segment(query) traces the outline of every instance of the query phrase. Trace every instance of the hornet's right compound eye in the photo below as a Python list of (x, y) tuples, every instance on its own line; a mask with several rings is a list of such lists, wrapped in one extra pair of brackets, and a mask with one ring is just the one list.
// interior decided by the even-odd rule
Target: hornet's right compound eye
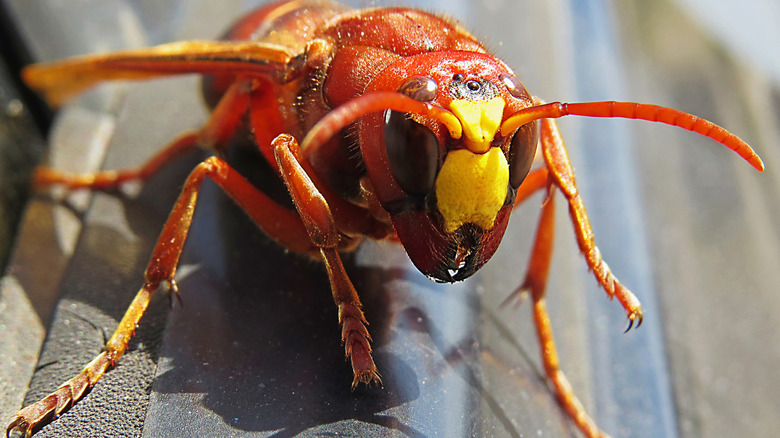
[(438, 87), (437, 83), (432, 79), (425, 76), (416, 75), (410, 77), (399, 87), (398, 92), (408, 96), (416, 100), (423, 102), (429, 102), (435, 99)]
[(400, 186), (407, 194), (424, 196), (431, 191), (434, 185), (439, 166), (439, 148), (438, 141), (434, 133), (427, 127), (415, 121), (405, 113), (389, 110), (385, 114), (385, 125), (384, 130), (385, 144), (392, 174)]

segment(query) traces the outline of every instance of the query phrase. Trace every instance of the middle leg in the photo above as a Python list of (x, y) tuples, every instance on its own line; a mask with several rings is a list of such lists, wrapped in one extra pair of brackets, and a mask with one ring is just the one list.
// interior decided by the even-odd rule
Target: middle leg
[(129, 342), (154, 293), (162, 283), (167, 283), (171, 294), (178, 294), (174, 278), (179, 260), (191, 223), (202, 183), (208, 177), (215, 182), (244, 209), (259, 227), (285, 246), (304, 252), (311, 249), (311, 243), (307, 237), (302, 223), (295, 213), (277, 204), (253, 186), (226, 163), (217, 157), (211, 157), (196, 167), (187, 179), (156, 243), (144, 276), (144, 282), (104, 349), (74, 377), (63, 384), (51, 394), (19, 411), (8, 427), (8, 436), (28, 436), (35, 429), (62, 413), (79, 400), (95, 385), (107, 370), (115, 366), (126, 350)]

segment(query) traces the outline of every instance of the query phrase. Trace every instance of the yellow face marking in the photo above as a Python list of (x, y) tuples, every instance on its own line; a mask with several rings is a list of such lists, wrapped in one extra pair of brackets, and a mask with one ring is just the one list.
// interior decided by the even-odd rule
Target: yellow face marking
[(495, 97), (486, 101), (470, 101), (466, 99), (462, 99), (454, 100), (450, 105), (450, 109), (461, 122), (465, 136), (465, 144), (467, 149), (477, 154), (481, 154), (487, 152), (501, 122), (505, 101), (500, 97)]
[(452, 233), (465, 223), (472, 223), (486, 230), (492, 229), (497, 215), (506, 200), (509, 178), (508, 162), (500, 148), (493, 147), (483, 154), (476, 154), (467, 149), (454, 150), (448, 153), (436, 180), (435, 186), (438, 208), (443, 217), (445, 232)]

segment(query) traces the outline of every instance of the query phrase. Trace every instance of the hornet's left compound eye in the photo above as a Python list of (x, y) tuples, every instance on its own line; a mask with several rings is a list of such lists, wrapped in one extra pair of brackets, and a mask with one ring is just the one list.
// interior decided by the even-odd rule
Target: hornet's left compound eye
[(531, 122), (520, 127), (514, 134), (511, 140), (509, 154), (509, 180), (512, 188), (517, 189), (522, 183), (529, 172), (534, 159), (538, 141), (538, 122)]
[(414, 121), (405, 113), (389, 110), (385, 114), (385, 125), (384, 130), (385, 144), (392, 173), (401, 188), (410, 195), (425, 195), (433, 188), (439, 164), (439, 148), (438, 141), (434, 133), (427, 127)]

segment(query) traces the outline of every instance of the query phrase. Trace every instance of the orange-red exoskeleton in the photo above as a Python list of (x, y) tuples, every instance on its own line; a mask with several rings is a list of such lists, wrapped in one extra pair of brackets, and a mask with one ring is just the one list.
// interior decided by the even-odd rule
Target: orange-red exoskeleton
[[(761, 171), (764, 165), (748, 145), (724, 129), (689, 114), (663, 107), (625, 102), (545, 103), (529, 94), (508, 66), (487, 52), (483, 45), (456, 23), (424, 12), (401, 8), (379, 8), (354, 11), (326, 0), (283, 1), (260, 8), (238, 22), (221, 42), (192, 41), (31, 66), (24, 71), (24, 80), (56, 106), (101, 80), (133, 80), (187, 73), (207, 74), (204, 90), (213, 108), (210, 119), (199, 131), (183, 135), (140, 168), (78, 176), (43, 167), (34, 175), (37, 186), (63, 185), (70, 189), (112, 189), (130, 180), (143, 180), (186, 151), (200, 146), (216, 154), (196, 167), (187, 180), (154, 249), (141, 288), (105, 348), (84, 370), (49, 396), (19, 411), (7, 431), (25, 436), (81, 398), (121, 358), (152, 294), (165, 282), (176, 295), (175, 272), (203, 180), (210, 177), (273, 239), (292, 251), (320, 257), (327, 267), (346, 354), (351, 361), (355, 384), (382, 381), (371, 354), (370, 337), (358, 296), (341, 262), (339, 252), (353, 249), (363, 239), (398, 239), (419, 271), (437, 282), (453, 282), (470, 277), (491, 258), (500, 243), (512, 210), (535, 191), (561, 192), (567, 203), (579, 247), (600, 285), (626, 309), (630, 327), (642, 322), (642, 310), (638, 299), (612, 275), (597, 248), (562, 139), (553, 119), (567, 115), (633, 118), (666, 123), (700, 133), (728, 146)], [(530, 294), (545, 371), (562, 406), (586, 437), (605, 436), (577, 401), (559, 367), (544, 297), (552, 250), (553, 196), (546, 196), (526, 278), (514, 294)], [(286, 186), (296, 211), (280, 206), (220, 158), (237, 131), (246, 127), (252, 131), (257, 147)], [(537, 149), (541, 152), (543, 165), (531, 171)]]

